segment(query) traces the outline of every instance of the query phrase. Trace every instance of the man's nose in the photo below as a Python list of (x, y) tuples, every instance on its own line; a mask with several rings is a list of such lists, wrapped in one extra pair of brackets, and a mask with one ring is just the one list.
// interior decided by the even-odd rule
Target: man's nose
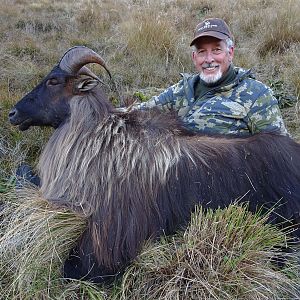
[(205, 62), (208, 63), (210, 63), (214, 61), (214, 58), (211, 52), (209, 50), (206, 54), (205, 58)]

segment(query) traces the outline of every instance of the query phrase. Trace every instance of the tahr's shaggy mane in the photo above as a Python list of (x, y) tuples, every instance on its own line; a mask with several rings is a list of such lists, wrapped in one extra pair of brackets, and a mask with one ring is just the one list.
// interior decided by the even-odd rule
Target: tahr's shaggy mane
[[(100, 281), (106, 276), (110, 276), (122, 271), (139, 252), (144, 241), (150, 238), (156, 238), (163, 233), (169, 234), (186, 225), (196, 204), (211, 208), (225, 207), (234, 201), (249, 202), (249, 209), (254, 212), (259, 208), (274, 209), (270, 216), (269, 222), (288, 226), (299, 221), (300, 203), (300, 145), (288, 137), (272, 134), (259, 134), (246, 138), (232, 138), (200, 136), (187, 132), (173, 113), (162, 113), (156, 110), (122, 112), (115, 110), (103, 94), (102, 88), (95, 84), (95, 76), (83, 70), (88, 80), (78, 82), (84, 64), (96, 61), (91, 59), (91, 50), (81, 47), (78, 52), (87, 51), (89, 60), (82, 63), (74, 69), (74, 63), (66, 64), (63, 58), (58, 66), (54, 69), (39, 86), (21, 100), (11, 112), (11, 122), (24, 130), (30, 126), (26, 113), (34, 101), (49, 105), (48, 115), (39, 121), (30, 116), (34, 121), (32, 125), (51, 124), (57, 128), (42, 153), (39, 164), (39, 168), (42, 184), (41, 189), (44, 197), (61, 205), (65, 205), (85, 215), (88, 219), (88, 227), (72, 252), (64, 267), (65, 276)], [(58, 124), (57, 119), (53, 120), (48, 116), (53, 108), (63, 116), (62, 121)], [(72, 50), (64, 56), (72, 57)], [(63, 82), (62, 87), (57, 87), (57, 82)], [(296, 226), (295, 236), (300, 236)], [(53, 76), (57, 81), (53, 85)], [(45, 92), (39, 92), (43, 88)]]
[[(250, 209), (254, 211), (263, 204), (268, 209), (278, 204), (277, 212), (272, 215), (272, 222), (278, 223), (282, 221), (276, 214), (282, 215), (290, 219), (299, 208), (299, 160), (295, 161), (293, 154), (300, 150), (298, 145), (285, 137), (263, 134), (245, 139), (216, 138), (186, 134), (180, 123), (173, 114), (163, 114), (155, 110), (142, 112), (114, 113), (112, 108), (98, 100), (97, 93), (84, 96), (77, 96), (72, 99), (70, 120), (56, 130), (46, 146), (40, 159), (39, 168), (42, 180), (42, 192), (47, 199), (63, 199), (71, 202), (74, 210), (82, 210), (89, 219), (89, 228), (83, 236), (76, 254), (82, 253), (84, 274), (88, 273), (93, 278), (101, 270), (102, 275), (115, 273), (129, 261), (137, 255), (143, 242), (150, 237), (155, 237), (163, 233), (169, 234), (188, 221), (195, 204), (199, 202), (207, 207), (224, 207), (234, 200), (250, 201)], [(94, 259), (94, 254), (99, 267), (89, 270)]]

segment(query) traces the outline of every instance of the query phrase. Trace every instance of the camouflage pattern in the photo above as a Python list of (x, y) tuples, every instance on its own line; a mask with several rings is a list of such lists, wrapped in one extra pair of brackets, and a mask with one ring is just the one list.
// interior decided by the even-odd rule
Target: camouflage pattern
[(199, 75), (182, 74), (183, 78), (176, 84), (167, 89), (159, 95), (153, 97), (148, 101), (137, 106), (138, 109), (145, 109), (155, 106), (165, 110), (176, 110), (187, 128), (206, 134), (231, 134), (245, 136), (254, 134), (260, 132), (278, 132), (283, 135), (288, 135), (282, 118), (277, 99), (273, 95), (271, 89), (260, 82), (254, 79), (250, 72), (240, 68), (235, 68), (237, 75), (233, 82), (227, 85), (210, 90), (205, 95), (198, 99), (194, 99), (194, 83), (199, 79)]

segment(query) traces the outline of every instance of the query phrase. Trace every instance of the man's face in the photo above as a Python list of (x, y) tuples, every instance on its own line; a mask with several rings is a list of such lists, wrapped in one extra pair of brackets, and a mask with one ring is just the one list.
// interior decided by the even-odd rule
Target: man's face
[(228, 69), (232, 60), (234, 51), (233, 47), (228, 50), (227, 46), (225, 41), (216, 38), (214, 37), (206, 36), (198, 39), (195, 44), (196, 50), (192, 54), (192, 58), (195, 65), (196, 69), (199, 73), (202, 80), (208, 83), (213, 83), (220, 79), (222, 76)]

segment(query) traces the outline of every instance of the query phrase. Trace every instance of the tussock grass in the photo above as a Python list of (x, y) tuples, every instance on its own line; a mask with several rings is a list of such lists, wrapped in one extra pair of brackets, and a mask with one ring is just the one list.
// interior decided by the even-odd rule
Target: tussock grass
[(221, 210), (204, 212), (200, 207), (193, 215), (191, 223), (183, 235), (165, 238), (153, 245), (149, 245), (138, 258), (136, 262), (128, 269), (123, 279), (120, 299), (231, 299), (297, 299), (300, 295), (300, 286), (296, 279), (296, 275), (290, 275), (296, 272), (295, 266), (286, 266), (285, 270), (279, 271), (272, 262), (271, 258), (277, 255), (276, 247), (285, 245), (285, 235), (271, 225), (265, 224), (267, 217), (262, 217), (250, 213), (243, 207), (232, 205), (225, 210)]
[(222, 210), (204, 212), (201, 208), (197, 208), (187, 229), (172, 237), (163, 237), (160, 242), (153, 243), (149, 242), (136, 260), (127, 270), (121, 282), (109, 287), (98, 287), (91, 283), (73, 280), (67, 281), (61, 278), (61, 270), (64, 261), (76, 241), (86, 227), (86, 220), (72, 212), (52, 206), (34, 189), (30, 187), (24, 190), (12, 191), (2, 195), (0, 200), (4, 204), (0, 212), (0, 285), (1, 299), (128, 299), (282, 299), (291, 299), (300, 296), (300, 287), (297, 279), (298, 265), (295, 254), (280, 254), (287, 262), (285, 269), (279, 270), (272, 262), (272, 257), (279, 255), (278, 248), (286, 244), (286, 236), (272, 225), (266, 224), (267, 216), (263, 217), (249, 213), (246, 208), (234, 205)]
[[(122, 27), (123, 33), (125, 35), (126, 45), (125, 52), (132, 57), (136, 56), (135, 66), (139, 71), (139, 78), (133, 77), (131, 79), (133, 83), (138, 84), (146, 81), (150, 86), (154, 86), (157, 80), (158, 74), (153, 81), (153, 74), (157, 74), (159, 68), (159, 72), (160, 80), (167, 80), (170, 68), (178, 67), (177, 62), (183, 60), (183, 55), (186, 56), (186, 53), (181, 53), (176, 49), (177, 41), (176, 33), (170, 21), (163, 16), (155, 16), (155, 13), (149, 9), (148, 12), (137, 13), (133, 18), (124, 23)], [(150, 60), (152, 64), (148, 64)]]
[[(11, 191), (0, 198), (4, 204), (0, 213), (0, 289), (1, 299), (97, 299), (103, 300), (144, 299), (223, 299), (297, 299), (300, 295), (300, 284), (298, 278), (299, 267), (296, 254), (279, 253), (278, 248), (286, 245), (286, 235), (272, 225), (266, 224), (267, 216), (252, 215), (245, 206), (231, 205), (228, 209), (204, 212), (201, 208), (197, 208), (187, 229), (171, 237), (164, 237), (157, 243), (148, 242), (143, 251), (127, 270), (121, 282), (109, 287), (98, 287), (91, 283), (73, 280), (67, 281), (61, 278), (61, 269), (65, 258), (86, 226), (85, 220), (72, 212), (54, 207), (39, 195), (38, 191), (29, 187), (25, 190)], [(286, 261), (286, 266), (279, 270), (271, 260), (278, 255)]]
[(299, 17), (300, 5), (299, 1), (287, 1), (286, 5), (279, 10), (275, 13), (271, 11), (268, 15), (265, 16), (264, 21), (258, 32), (263, 36), (263, 38), (258, 48), (258, 53), (261, 57), (270, 54), (279, 53), (283, 53), (288, 49), (294, 44), (300, 42), (300, 28)]
[(2, 201), (4, 204), (0, 213), (1, 226), (0, 245), (0, 279), (3, 299), (50, 299), (56, 294), (52, 294), (63, 288), (63, 282), (61, 279), (61, 268), (66, 257), (74, 244), (86, 227), (86, 220), (72, 212), (55, 207), (49, 204), (46, 200), (42, 198), (38, 191), (31, 188), (16, 192), (12, 191), (2, 196)]

